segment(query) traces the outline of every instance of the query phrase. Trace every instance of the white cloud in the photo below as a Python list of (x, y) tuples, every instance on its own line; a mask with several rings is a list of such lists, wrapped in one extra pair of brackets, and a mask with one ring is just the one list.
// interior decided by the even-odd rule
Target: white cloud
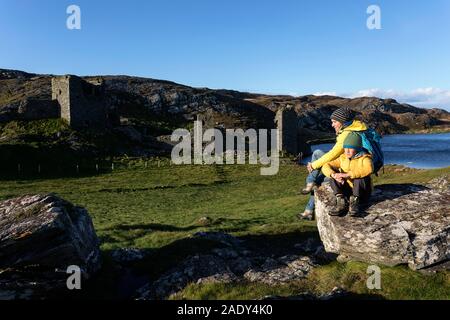
[(369, 97), (392, 98), (402, 103), (407, 103), (418, 107), (433, 108), (441, 108), (450, 111), (450, 90), (428, 87), (430, 88), (419, 88), (408, 92), (393, 90), (394, 89), (384, 90), (375, 88), (362, 90), (351, 94), (345, 94), (342, 96), (351, 98), (369, 96)]
[(335, 92), (319, 92), (312, 94), (315, 96), (327, 96), (327, 95), (331, 96), (335, 96), (339, 95)]

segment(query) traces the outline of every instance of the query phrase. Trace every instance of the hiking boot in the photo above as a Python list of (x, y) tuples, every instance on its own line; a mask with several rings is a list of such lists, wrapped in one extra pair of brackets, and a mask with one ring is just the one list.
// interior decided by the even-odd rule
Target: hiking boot
[(338, 216), (342, 214), (346, 209), (347, 205), (345, 197), (341, 194), (337, 194), (339, 195), (336, 195), (336, 202), (335, 206), (329, 213), (330, 216)]
[(352, 217), (357, 217), (360, 213), (360, 199), (359, 197), (351, 196), (350, 198), (349, 211), (349, 215)]
[(303, 213), (299, 213), (297, 216), (297, 217), (299, 220), (303, 220), (312, 221), (314, 219), (313, 215), (313, 211), (309, 210), (305, 210)]
[(305, 188), (300, 191), (301, 194), (306, 195), (310, 194), (313, 191), (316, 186), (316, 184), (314, 183), (308, 183)]

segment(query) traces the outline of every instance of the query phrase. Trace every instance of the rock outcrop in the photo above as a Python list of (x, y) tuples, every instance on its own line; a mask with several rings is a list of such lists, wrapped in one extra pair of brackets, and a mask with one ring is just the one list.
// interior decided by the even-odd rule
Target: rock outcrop
[(76, 207), (54, 195), (30, 195), (4, 201), (0, 203), (0, 299), (26, 299), (45, 298), (54, 291), (66, 288), (66, 282), (68, 277), (67, 270), (69, 266), (78, 266), (84, 279), (88, 278), (93, 274), (98, 271), (101, 265), (99, 243), (90, 217), (85, 209)]
[(325, 301), (345, 299), (351, 297), (351, 293), (339, 287), (334, 287), (331, 291), (324, 294), (318, 296), (309, 292), (305, 292), (292, 296), (285, 297), (281, 296), (268, 296), (261, 300), (265, 300), (280, 301), (282, 300), (287, 301)]
[[(216, 242), (221, 245), (207, 253), (190, 256), (182, 261), (175, 267), (162, 274), (157, 280), (146, 285), (139, 289), (136, 298), (140, 300), (165, 299), (185, 288), (189, 284), (194, 283), (198, 284), (207, 283), (230, 283), (243, 281), (261, 283), (268, 285), (284, 284), (305, 278), (313, 268), (322, 262), (329, 261), (331, 257), (325, 253), (320, 241), (315, 242), (310, 239), (293, 247), (290, 254), (279, 255), (268, 252), (262, 252), (248, 248), (245, 242), (228, 234), (216, 232), (203, 232), (194, 235), (194, 237)], [(303, 255), (308, 251), (308, 255)]]
[(316, 215), (319, 232), (326, 251), (340, 254), (339, 258), (343, 260), (352, 259), (366, 262), (391, 266), (401, 264), (408, 264), (411, 269), (422, 269), (445, 261), (450, 258), (450, 201), (449, 176), (433, 180), (426, 186), (409, 184), (383, 185), (376, 187), (370, 204), (361, 217), (353, 218), (348, 216), (342, 217), (332, 217), (327, 214), (334, 204), (334, 196), (329, 184), (325, 184), (316, 191)]
[(450, 113), (441, 109), (426, 109), (418, 108), (408, 104), (400, 103), (393, 99), (382, 99), (374, 97), (364, 97), (351, 99), (333, 96), (319, 96), (310, 95), (301, 97), (279, 96), (265, 96), (253, 97), (248, 100), (258, 104), (264, 105), (275, 112), (284, 106), (289, 105), (293, 106), (299, 117), (299, 126), (304, 129), (315, 130), (312, 139), (317, 139), (316, 134), (322, 132), (334, 133), (329, 120), (331, 113), (338, 108), (343, 107), (349, 107), (356, 113), (358, 118), (369, 124), (379, 132), (385, 134), (400, 133), (409, 130), (427, 130), (436, 126), (448, 131), (450, 118)]

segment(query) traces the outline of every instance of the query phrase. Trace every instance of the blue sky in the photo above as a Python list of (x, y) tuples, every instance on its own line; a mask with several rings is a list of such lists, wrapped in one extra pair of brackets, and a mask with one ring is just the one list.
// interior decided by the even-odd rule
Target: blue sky
[[(254, 92), (298, 95), (328, 93), (347, 96), (373, 95), (392, 97), (421, 106), (450, 108), (450, 0), (419, 1), (393, 0), (340, 0), (298, 1), (236, 0), (219, 1), (211, 0), (131, 0), (127, 1), (85, 0), (0, 0), (0, 67), (40, 73), (91, 75), (96, 74), (127, 74), (169, 80), (197, 87), (223, 88)], [(73, 3), (81, 8), (82, 30), (67, 30), (66, 25), (66, 8)], [(381, 9), (382, 30), (370, 30), (366, 27), (367, 7), (376, 3)]]

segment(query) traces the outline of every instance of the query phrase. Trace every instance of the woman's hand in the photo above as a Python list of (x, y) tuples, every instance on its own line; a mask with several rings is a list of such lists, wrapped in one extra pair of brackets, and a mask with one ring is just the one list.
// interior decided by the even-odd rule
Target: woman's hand
[(335, 173), (333, 178), (336, 179), (346, 179), (350, 178), (350, 175), (346, 173)]
[(340, 184), (344, 184), (345, 183), (345, 179), (348, 178), (348, 175), (344, 173), (334, 173), (330, 176)]
[(308, 162), (307, 167), (308, 172), (311, 173), (314, 169), (313, 170), (311, 162)]

